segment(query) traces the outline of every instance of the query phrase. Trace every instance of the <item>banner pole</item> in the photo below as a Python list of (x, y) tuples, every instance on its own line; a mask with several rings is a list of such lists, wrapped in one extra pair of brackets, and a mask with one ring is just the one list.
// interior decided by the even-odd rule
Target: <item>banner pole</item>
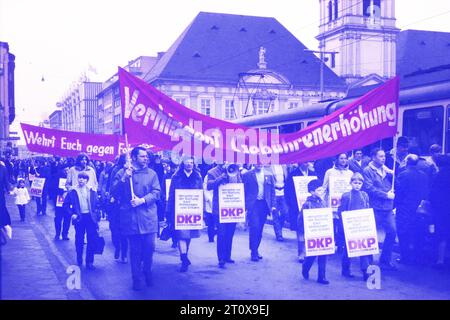
[(397, 144), (399, 132), (397, 131), (396, 135), (394, 137), (393, 141), (394, 145), (393, 162), (393, 175), (392, 186), (391, 191), (394, 192), (395, 185), (396, 173), (397, 165), (396, 167), (397, 151)]
[[(132, 164), (131, 165), (131, 160), (129, 144), (128, 143), (127, 135), (125, 132), (125, 142), (127, 151), (126, 154), (126, 161), (128, 168), (130, 168)], [(132, 200), (134, 200), (136, 197), (134, 193), (133, 183), (132, 179), (132, 175), (129, 180), (130, 182), (130, 187)]]

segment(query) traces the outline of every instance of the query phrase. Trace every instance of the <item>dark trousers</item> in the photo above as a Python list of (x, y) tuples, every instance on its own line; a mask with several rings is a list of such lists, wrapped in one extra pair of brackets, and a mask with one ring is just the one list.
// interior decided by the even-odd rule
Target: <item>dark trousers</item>
[(75, 225), (75, 243), (77, 255), (77, 263), (81, 264), (83, 260), (83, 251), (85, 235), (86, 233), (87, 239), (86, 260), (86, 264), (90, 264), (94, 262), (93, 244), (97, 235), (97, 231), (98, 225), (92, 219), (90, 214), (82, 214), (80, 219)]
[[(344, 249), (342, 257), (342, 274), (350, 274), (351, 272), (351, 258), (348, 257), (347, 249), (345, 243), (344, 245)], [(367, 268), (373, 263), (373, 258), (372, 254), (367, 256), (361, 256), (360, 259), (360, 268), (362, 273), (364, 274), (367, 272)]]
[(130, 261), (132, 276), (133, 281), (139, 281), (143, 271), (146, 278), (151, 277), (151, 273), (153, 253), (155, 248), (156, 238), (156, 233), (151, 233), (145, 234), (132, 235), (128, 237), (129, 241), (130, 249)]
[(285, 221), (287, 217), (288, 211), (284, 196), (277, 196), (276, 199), (276, 211), (274, 212), (272, 216), (273, 220), (273, 224), (275, 235), (277, 238), (282, 237), (282, 231), (284, 224)]
[(25, 205), (17, 205), (19, 212), (21, 220), (21, 221), (25, 221)]
[(392, 210), (374, 210), (376, 222), (378, 226), (382, 226), (385, 232), (385, 238), (383, 243), (382, 252), (380, 258), (380, 263), (391, 263), (391, 259), (396, 236), (396, 228), (394, 214)]
[(215, 222), (218, 227), (217, 234), (217, 254), (219, 262), (226, 261), (231, 259), (231, 255), (233, 238), (237, 223), (220, 223), (219, 216), (215, 214), (214, 217)]
[(424, 252), (423, 244), (425, 241), (425, 236), (419, 225), (419, 221), (405, 221), (397, 217), (398, 235), (400, 253), (402, 261), (407, 262), (414, 263), (419, 262), (423, 262), (423, 258)]
[(258, 254), (258, 249), (261, 242), (264, 225), (267, 219), (267, 215), (269, 214), (269, 209), (265, 200), (256, 200), (253, 207), (249, 209), (248, 213), (249, 231), (249, 247), (253, 255)]
[(127, 255), (128, 249), (128, 238), (125, 236), (121, 234), (120, 230), (116, 229), (111, 229), (111, 234), (112, 242), (114, 246), (115, 250), (115, 256), (116, 256), (120, 255), (123, 260)]
[[(318, 279), (325, 279), (326, 275), (326, 267), (327, 255), (320, 255), (322, 256), (318, 256)], [(309, 273), (310, 270), (316, 258), (316, 256), (309, 256), (311, 257), (306, 257), (303, 263), (302, 268), (304, 273)]]
[(46, 214), (47, 202), (47, 194), (43, 192), (42, 195), (42, 197), (34, 197), (34, 198), (36, 202), (37, 210), (37, 214), (38, 216), (40, 212), (41, 213), (44, 215)]
[(61, 207), (56, 207), (56, 203), (55, 206), (55, 216), (54, 220), (55, 232), (55, 237), (59, 237), (61, 234), (63, 238), (67, 238), (70, 227), (71, 218), (70, 214)]
[(204, 212), (204, 214), (205, 222), (207, 226), (207, 230), (209, 241), (214, 241), (214, 237), (217, 232), (217, 226), (219, 225), (218, 216), (217, 214), (217, 219), (215, 218), (213, 214), (208, 212)]

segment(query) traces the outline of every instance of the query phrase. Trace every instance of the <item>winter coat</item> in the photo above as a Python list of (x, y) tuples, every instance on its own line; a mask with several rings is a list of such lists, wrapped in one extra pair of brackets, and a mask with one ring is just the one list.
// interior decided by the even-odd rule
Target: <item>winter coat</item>
[(448, 234), (450, 233), (450, 167), (441, 167), (434, 180), (431, 187), (430, 198), (431, 205), (433, 213), (433, 217), (437, 228), (439, 228)]
[(30, 199), (31, 199), (29, 194), (27, 188), (23, 187), (24, 188), (17, 188), (17, 187), (13, 189), (12, 194), (14, 194), (15, 198), (15, 204), (18, 205), (25, 205), (29, 203)]
[(160, 196), (160, 187), (157, 175), (154, 171), (147, 167), (134, 170), (132, 177), (133, 185), (133, 190), (136, 197), (145, 199), (145, 203), (139, 206), (133, 208), (131, 205), (131, 199), (132, 201), (130, 181), (127, 177), (123, 183), (122, 178), (125, 174), (125, 169), (120, 169), (115, 176), (111, 188), (111, 194), (118, 203), (119, 209), (120, 232), (124, 235), (134, 235), (154, 233), (158, 233), (158, 219), (156, 202)]
[[(72, 215), (74, 214), (81, 218), (81, 211), (79, 199), (77, 191), (73, 188), (67, 195), (64, 201), (63, 206), (64, 211), (68, 212)], [(97, 195), (95, 191), (89, 188), (89, 194), (90, 214), (92, 221), (96, 223), (100, 220), (100, 216), (97, 209)]]
[(392, 180), (393, 178), (391, 174), (386, 173), (383, 178), (370, 164), (363, 170), (364, 182), (363, 188), (369, 196), (371, 205), (374, 210), (381, 210), (386, 211), (393, 210), (394, 206), (394, 201), (387, 197), (388, 192), (392, 189)]

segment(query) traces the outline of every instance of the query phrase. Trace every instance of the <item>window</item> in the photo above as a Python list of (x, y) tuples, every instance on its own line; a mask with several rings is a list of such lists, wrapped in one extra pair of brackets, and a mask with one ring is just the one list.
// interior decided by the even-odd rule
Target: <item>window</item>
[(302, 124), (300, 123), (291, 123), (293, 124), (289, 124), (281, 125), (279, 127), (279, 133), (282, 134), (293, 133), (298, 131), (302, 129)]
[(121, 125), (121, 116), (119, 115), (115, 115), (114, 118), (114, 130), (116, 131), (120, 131)]
[(379, 0), (363, 0), (363, 15), (367, 17), (371, 17), (371, 16), (381, 12), (380, 7), (381, 9), (381, 1)]
[(442, 145), (442, 141), (444, 120), (444, 108), (441, 106), (437, 106), (431, 107), (410, 110), (406, 110), (403, 115), (403, 130), (402, 135), (408, 137), (410, 142), (410, 146), (416, 146), (420, 149), (421, 155), (427, 155), (429, 147), (433, 144), (437, 144)]
[(177, 97), (176, 96), (175, 101), (184, 106), (186, 106), (186, 98)]
[(293, 109), (298, 108), (298, 104), (299, 106), (298, 102), (290, 102), (289, 105), (288, 109)]
[(201, 99), (201, 113), (205, 115), (210, 116), (211, 114), (211, 100), (209, 99)]
[(334, 0), (334, 19), (337, 20), (338, 18), (339, 12), (339, 8), (338, 4), (339, 2), (338, 0)]
[(333, 14), (332, 1), (329, 1), (328, 6), (328, 15), (329, 21), (330, 23), (333, 19)]
[(270, 112), (270, 101), (260, 100), (258, 100), (256, 104), (256, 113), (257, 115), (264, 114)]
[(231, 120), (236, 118), (236, 116), (234, 106), (234, 101), (232, 100), (225, 100), (225, 119), (227, 120)]

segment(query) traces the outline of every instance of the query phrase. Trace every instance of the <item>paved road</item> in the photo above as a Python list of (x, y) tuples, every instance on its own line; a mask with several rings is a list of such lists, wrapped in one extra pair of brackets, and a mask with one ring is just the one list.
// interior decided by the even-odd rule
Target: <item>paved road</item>
[[(340, 257), (336, 255), (330, 258), (327, 267), (327, 277), (332, 283), (328, 286), (319, 285), (313, 280), (306, 281), (301, 278), (301, 266), (296, 260), (296, 235), (290, 231), (285, 232), (286, 242), (275, 242), (272, 226), (266, 225), (260, 252), (265, 258), (257, 263), (250, 261), (248, 247), (248, 233), (241, 229), (237, 230), (234, 240), (233, 258), (237, 261), (235, 265), (227, 265), (227, 269), (218, 269), (214, 243), (209, 243), (205, 233), (199, 238), (192, 241), (190, 257), (193, 264), (187, 273), (178, 273), (179, 259), (177, 250), (170, 247), (171, 242), (158, 241), (154, 259), (154, 286), (135, 293), (131, 288), (130, 265), (116, 263), (113, 258), (113, 247), (110, 241), (110, 235), (107, 221), (100, 222), (101, 231), (107, 242), (104, 254), (95, 258), (96, 271), (81, 270), (81, 290), (69, 290), (66, 285), (67, 275), (66, 270), (69, 265), (75, 264), (74, 231), (72, 226), (70, 232), (71, 241), (53, 241), (53, 207), (49, 207), (47, 216), (35, 216), (35, 202), (30, 203), (27, 208), (27, 222), (20, 223), (17, 208), (13, 205), (12, 198), (8, 197), (8, 206), (12, 219), (14, 239), (1, 249), (1, 299), (159, 299), (166, 300), (173, 299), (182, 300), (186, 299), (201, 300), (258, 299), (291, 300), (312, 299), (316, 300), (335, 299), (450, 299), (450, 271), (437, 271), (429, 267), (400, 266), (400, 271), (382, 272), (381, 290), (369, 290), (360, 277), (355, 262), (354, 271), (357, 278), (349, 280), (340, 277)], [(317, 273), (317, 266), (312, 267), (310, 278), (315, 280)]]

